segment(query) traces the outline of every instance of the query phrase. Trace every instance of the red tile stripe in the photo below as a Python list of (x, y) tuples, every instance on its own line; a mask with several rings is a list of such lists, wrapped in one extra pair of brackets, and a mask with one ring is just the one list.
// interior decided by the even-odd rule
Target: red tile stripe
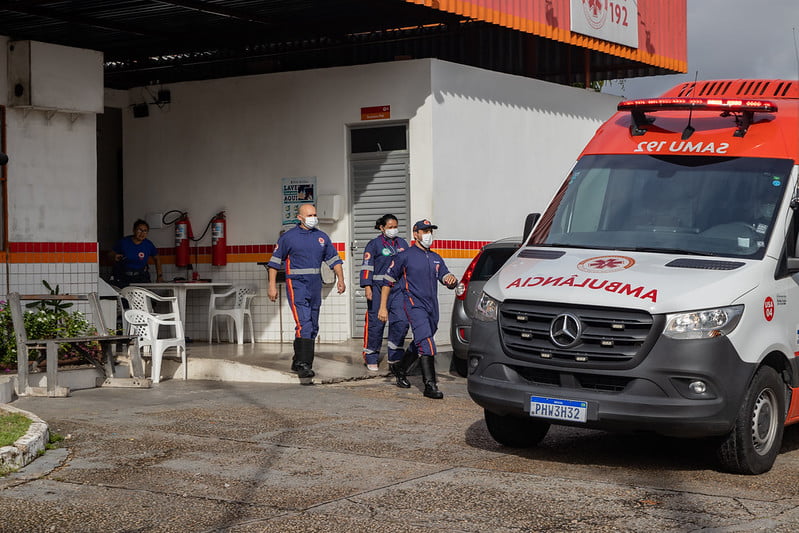
[[(91, 263), (98, 261), (98, 247), (96, 242), (10, 242), (7, 260), (11, 263)], [(246, 245), (231, 245), (227, 246), (228, 262), (239, 263), (268, 261), (275, 248), (275, 244), (250, 244)], [(467, 258), (472, 256), (490, 241), (480, 241), (437, 239), (434, 244), (434, 250), (445, 258)], [(201, 263), (211, 263), (212, 246), (201, 246), (191, 249), (192, 260)], [(174, 263), (175, 247), (160, 247), (159, 252), (165, 264)], [(342, 258), (346, 260), (348, 245), (344, 242), (334, 242), (333, 246)], [(100, 255), (104, 256), (107, 251), (100, 251)]]

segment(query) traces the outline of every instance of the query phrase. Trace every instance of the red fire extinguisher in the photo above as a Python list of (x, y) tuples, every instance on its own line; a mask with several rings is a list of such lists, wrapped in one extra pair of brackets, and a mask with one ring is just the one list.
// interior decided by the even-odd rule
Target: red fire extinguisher
[(227, 262), (226, 229), (226, 221), (224, 211), (216, 214), (211, 221), (212, 236), (212, 266), (225, 266)]
[(193, 233), (187, 212), (183, 212), (179, 218), (175, 221), (175, 265), (178, 267), (186, 267), (190, 265), (190, 241), (193, 237)]

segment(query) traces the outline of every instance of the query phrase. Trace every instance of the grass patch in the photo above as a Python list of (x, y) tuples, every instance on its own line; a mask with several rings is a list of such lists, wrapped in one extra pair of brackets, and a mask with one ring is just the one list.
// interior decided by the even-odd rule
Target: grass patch
[(0, 447), (13, 445), (13, 443), (27, 432), (31, 424), (31, 420), (25, 416), (15, 413), (8, 413), (4, 414), (0, 414)]

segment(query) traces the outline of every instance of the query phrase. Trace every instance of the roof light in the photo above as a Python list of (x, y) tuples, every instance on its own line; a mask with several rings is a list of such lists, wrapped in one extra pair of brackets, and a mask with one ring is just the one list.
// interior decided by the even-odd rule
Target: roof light
[(656, 98), (652, 99), (631, 100), (619, 103), (617, 109), (621, 111), (636, 111), (647, 112), (677, 110), (743, 112), (747, 111), (756, 112), (777, 112), (778, 108), (773, 102), (764, 100), (738, 99), (678, 98)]
[[(644, 115), (648, 112), (667, 111), (719, 111), (724, 116), (728, 116), (734, 113), (742, 114), (736, 117), (737, 128), (734, 134), (735, 137), (743, 137), (752, 123), (755, 112), (768, 113), (775, 113), (779, 109), (773, 102), (765, 100), (741, 99), (691, 98), (655, 98), (625, 101), (618, 104), (617, 111), (630, 111), (634, 123), (631, 127), (631, 135), (636, 136), (644, 135), (647, 131), (644, 127), (653, 123), (655, 119)], [(689, 114), (689, 122), (683, 134), (683, 139), (688, 138), (695, 130), (691, 127)]]

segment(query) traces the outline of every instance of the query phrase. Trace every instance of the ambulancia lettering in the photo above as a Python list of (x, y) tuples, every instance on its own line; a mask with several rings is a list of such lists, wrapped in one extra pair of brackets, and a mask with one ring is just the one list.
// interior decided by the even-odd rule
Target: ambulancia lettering
[(561, 276), (557, 277), (551, 276), (544, 277), (538, 276), (523, 278), (519, 277), (506, 285), (505, 289), (543, 286), (585, 288), (585, 289), (602, 290), (622, 295), (631, 296), (641, 299), (649, 300), (656, 304), (658, 289), (649, 289), (643, 286), (632, 286), (631, 284), (618, 281), (612, 281), (594, 278), (581, 278), (576, 274), (569, 276)]
[(664, 152), (675, 153), (722, 154), (726, 154), (729, 148), (729, 142), (718, 142), (720, 143), (699, 141), (696, 142), (682, 141), (643, 141), (638, 144), (634, 152), (660, 153)]

